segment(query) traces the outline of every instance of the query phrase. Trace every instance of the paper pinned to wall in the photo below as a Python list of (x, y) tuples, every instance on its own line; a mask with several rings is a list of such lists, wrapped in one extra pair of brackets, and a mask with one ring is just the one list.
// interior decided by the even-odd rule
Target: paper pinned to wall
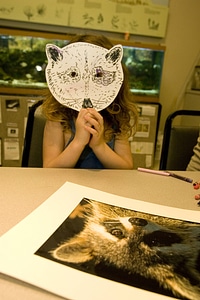
[(156, 111), (156, 107), (155, 106), (146, 104), (147, 105), (138, 105), (139, 115), (142, 116), (155, 116)]
[(135, 137), (138, 137), (149, 138), (150, 132), (150, 126), (151, 122), (149, 118), (139, 117), (138, 123), (137, 126), (137, 130), (135, 134)]
[(19, 160), (20, 158), (19, 141), (19, 140), (17, 137), (16, 139), (12, 138), (7, 138), (5, 139), (4, 140), (4, 159), (7, 160)]
[(131, 152), (134, 154), (148, 154), (152, 155), (153, 153), (153, 151), (154, 147), (153, 149), (154, 144), (151, 142), (141, 142), (137, 141), (135, 142), (131, 142)]
[(1, 0), (0, 18), (4, 19), (20, 21), (30, 23), (35, 23), (56, 25), (79, 28), (83, 28), (103, 31), (128, 33), (136, 35), (141, 35), (159, 37), (161, 38), (165, 36), (168, 17), (168, 0), (145, 0), (141, 1), (109, 0), (87, 0), (83, 1), (75, 0), (71, 1), (67, 0), (60, 1), (56, 0), (48, 0), (48, 4), (43, 3), (39, 0), (32, 1), (28, 0), (25, 2), (22, 0)]

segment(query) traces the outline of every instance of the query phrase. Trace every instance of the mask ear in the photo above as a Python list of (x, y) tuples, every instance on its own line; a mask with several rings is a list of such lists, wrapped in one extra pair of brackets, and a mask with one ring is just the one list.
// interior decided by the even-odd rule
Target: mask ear
[(110, 63), (114, 65), (118, 62), (122, 60), (123, 54), (123, 49), (121, 45), (116, 45), (112, 47), (106, 55), (105, 57), (108, 63)]
[(62, 61), (63, 57), (62, 49), (61, 49), (55, 45), (51, 44), (47, 44), (46, 47), (46, 53), (48, 60), (52, 62), (52, 66), (59, 61)]

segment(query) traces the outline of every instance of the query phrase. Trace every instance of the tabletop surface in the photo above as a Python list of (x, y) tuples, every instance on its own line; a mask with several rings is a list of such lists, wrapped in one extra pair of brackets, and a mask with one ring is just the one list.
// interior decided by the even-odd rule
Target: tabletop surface
[[(198, 207), (197, 202), (193, 197), (199, 192), (194, 189), (192, 184), (169, 176), (164, 176), (139, 172), (136, 170), (88, 170), (66, 169), (48, 169), (26, 168), (10, 168), (0, 167), (0, 174), (1, 189), (0, 198), (0, 205), (1, 203), (0, 216), (1, 223), (0, 230), (0, 236), (6, 232), (34, 210), (60, 187), (67, 181), (93, 188), (110, 193), (125, 197), (183, 209), (200, 211), (200, 207)], [(0, 299), (27, 299), (31, 300), (40, 299), (44, 300), (49, 299), (62, 299), (59, 297), (51, 294), (38, 288), (2, 274), (0, 274)], [(200, 181), (200, 172), (185, 172), (181, 171), (176, 173), (193, 179), (193, 182)]]

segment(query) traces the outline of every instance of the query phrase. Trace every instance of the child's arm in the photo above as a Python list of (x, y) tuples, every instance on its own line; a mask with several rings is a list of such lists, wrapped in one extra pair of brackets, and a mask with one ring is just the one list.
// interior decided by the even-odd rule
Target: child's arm
[[(90, 138), (90, 134), (83, 128), (86, 122), (84, 118), (86, 111), (84, 108), (80, 112), (76, 121), (76, 133), (74, 138), (70, 144), (65, 148), (65, 143), (66, 143), (62, 125), (58, 122), (47, 121), (44, 132), (43, 145), (43, 167), (72, 168), (75, 166), (86, 144), (88, 144)], [(70, 133), (69, 136), (70, 139)]]
[(114, 150), (113, 150), (105, 143), (103, 143), (93, 148), (93, 150), (95, 154), (104, 166), (105, 168), (120, 169), (133, 169), (133, 160), (129, 142), (127, 140), (123, 140), (117, 139), (115, 142)]

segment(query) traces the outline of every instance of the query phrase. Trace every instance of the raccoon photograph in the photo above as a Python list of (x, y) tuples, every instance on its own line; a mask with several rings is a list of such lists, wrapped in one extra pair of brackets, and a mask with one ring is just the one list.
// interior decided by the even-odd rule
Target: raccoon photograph
[(184, 299), (195, 300), (200, 299), (200, 223), (196, 223), (192, 222), (145, 213), (107, 204), (90, 199), (84, 198), (80, 203), (66, 219), (61, 225), (37, 251), (35, 254), (79, 270), (95, 275), (149, 291), (180, 299)]

